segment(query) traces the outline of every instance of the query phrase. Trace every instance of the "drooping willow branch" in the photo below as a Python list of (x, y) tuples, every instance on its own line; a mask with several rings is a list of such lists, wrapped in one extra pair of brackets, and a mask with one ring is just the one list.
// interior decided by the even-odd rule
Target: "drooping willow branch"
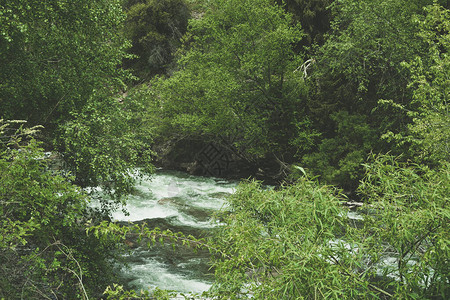
[(186, 235), (181, 232), (173, 232), (170, 230), (162, 230), (158, 227), (151, 229), (145, 223), (141, 224), (135, 224), (130, 226), (126, 226), (111, 222), (103, 221), (99, 225), (87, 227), (86, 231), (88, 234), (93, 233), (98, 239), (102, 236), (109, 237), (119, 242), (124, 241), (130, 237), (136, 237), (139, 242), (145, 239), (148, 239), (148, 247), (154, 246), (158, 242), (161, 244), (172, 244), (174, 247), (178, 244), (196, 249), (206, 249), (213, 253), (217, 253), (228, 259), (232, 258), (230, 255), (222, 251), (210, 244), (203, 238), (197, 238), (191, 235)]

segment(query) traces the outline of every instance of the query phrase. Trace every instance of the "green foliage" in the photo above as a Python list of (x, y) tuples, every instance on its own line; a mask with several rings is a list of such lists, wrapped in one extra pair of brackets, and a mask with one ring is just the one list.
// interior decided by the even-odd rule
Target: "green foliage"
[(293, 14), (296, 21), (300, 22), (305, 34), (304, 39), (300, 42), (305, 46), (310, 46), (315, 43), (322, 44), (324, 41), (324, 35), (330, 30), (331, 14), (329, 7), (333, 1), (331, 0), (277, 0), (276, 2), (283, 5), (287, 11)]
[(103, 294), (107, 297), (104, 299), (111, 300), (119, 300), (138, 299), (153, 299), (148, 291), (142, 291), (139, 293), (133, 290), (129, 291), (125, 290), (123, 286), (115, 284), (114, 283), (113, 287), (108, 286), (104, 292)]
[(189, 17), (189, 11), (184, 0), (145, 0), (141, 1), (128, 1), (127, 5), (127, 17), (125, 29), (125, 34), (132, 42), (132, 46), (130, 52), (139, 58), (131, 60), (126, 62), (126, 66), (130, 66), (137, 72), (135, 73), (143, 78), (148, 78), (158, 73), (163, 73), (173, 59), (173, 55), (180, 44), (180, 40), (182, 36), (186, 31)]
[(50, 130), (50, 124), (67, 119), (72, 111), (79, 111), (90, 98), (95, 91), (115, 92), (123, 87), (124, 74), (117, 66), (121, 63), (127, 43), (119, 33), (124, 17), (121, 8), (121, 0), (92, 0), (69, 1), (57, 0), (53, 1), (4, 0), (0, 2), (0, 71), (0, 101), (2, 108), (2, 117), (6, 119), (26, 119), (33, 125), (40, 124)]
[(144, 104), (131, 95), (122, 99), (106, 98), (101, 102), (91, 102), (85, 106), (82, 112), (72, 114), (72, 120), (65, 123), (60, 127), (61, 132), (57, 141), (60, 152), (64, 154), (64, 159), (69, 163), (69, 168), (76, 177), (76, 183), (82, 186), (101, 186), (107, 192), (117, 197), (125, 195), (131, 190), (136, 180), (135, 174), (130, 174), (130, 169), (136, 166), (140, 167), (140, 175), (149, 175), (152, 171), (151, 158), (152, 152), (149, 147), (152, 142), (153, 135)]
[(311, 154), (304, 155), (302, 159), (303, 166), (307, 167), (313, 174), (320, 175), (322, 179), (326, 182), (339, 185), (347, 190), (354, 190), (357, 186), (358, 182), (363, 176), (364, 172), (362, 164), (365, 162), (369, 152), (373, 150), (377, 140), (377, 135), (376, 130), (370, 127), (365, 116), (361, 115), (349, 115), (345, 110), (331, 115), (331, 119), (336, 123), (336, 130), (335, 137), (323, 139), (319, 145), (319, 151)]
[(127, 300), (131, 299), (136, 300), (168, 300), (172, 297), (178, 296), (175, 293), (170, 293), (167, 291), (156, 288), (151, 292), (141, 290), (139, 293), (134, 290), (129, 291), (124, 289), (124, 287), (116, 284), (114, 284), (113, 287), (109, 287), (105, 290), (104, 295), (106, 295), (106, 300)]
[(1, 2), (0, 27), (0, 77), (1, 87), (0, 92), (1, 114), (5, 117), (27, 120), (31, 125), (40, 124), (45, 126), (43, 133), (47, 148), (56, 147), (68, 164), (69, 168), (76, 177), (76, 182), (84, 186), (91, 185), (103, 185), (120, 196), (130, 189), (134, 181), (133, 177), (128, 173), (128, 168), (141, 164), (148, 167), (150, 161), (148, 148), (151, 141), (151, 135), (146, 129), (141, 127), (145, 121), (142, 108), (136, 101), (119, 97), (129, 75), (119, 68), (124, 57), (128, 43), (120, 32), (125, 19), (120, 0), (72, 1), (32, 1), (14, 0)]
[(427, 55), (416, 57), (403, 65), (411, 71), (411, 79), (410, 87), (413, 92), (411, 104), (407, 107), (386, 101), (382, 104), (388, 104), (405, 113), (414, 120), (404, 132), (395, 134), (391, 131), (383, 135), (386, 139), (408, 147), (405, 151), (408, 157), (418, 162), (436, 165), (443, 161), (450, 161), (450, 149), (449, 142), (450, 130), (448, 102), (450, 93), (450, 80), (447, 76), (450, 72), (450, 58), (449, 54), (450, 48), (450, 11), (438, 5), (425, 7), (426, 16), (417, 16), (415, 21), (419, 29), (418, 36), (426, 43), (428, 51)]
[(213, 295), (223, 299), (238, 299), (242, 295), (251, 295), (256, 299), (264, 298), (277, 299), (330, 298), (349, 299), (365, 295), (363, 291), (359, 293), (358, 288), (364, 287), (357, 276), (347, 275), (357, 263), (357, 253), (347, 250), (345, 244), (338, 239), (344, 234), (343, 227), (346, 223), (346, 213), (340, 203), (342, 198), (330, 187), (318, 185), (314, 182), (304, 178), (293, 185), (284, 187), (279, 190), (264, 190), (258, 182), (243, 183), (228, 200), (230, 206), (219, 215), (219, 219), (224, 223), (214, 240), (220, 250), (228, 254), (226, 257), (217, 255), (214, 261), (216, 280), (212, 289)]
[(217, 248), (213, 264), (216, 280), (211, 291), (212, 295), (221, 299), (239, 299), (246, 295), (257, 299), (447, 299), (449, 295), (449, 221), (450, 169), (448, 163), (440, 170), (433, 171), (425, 167), (403, 165), (390, 156), (380, 156), (367, 166), (366, 176), (359, 189), (366, 202), (361, 210), (360, 221), (356, 222), (347, 217), (348, 212), (342, 205), (344, 198), (329, 187), (318, 184), (303, 177), (295, 184), (276, 190), (266, 190), (257, 182), (242, 183), (228, 201), (229, 205), (217, 216), (223, 224), (211, 243)]
[[(94, 236), (99, 239), (113, 240), (119, 243), (131, 238), (141, 245), (145, 244), (149, 249), (157, 244), (171, 244), (174, 249), (177, 247), (188, 247), (195, 251), (199, 249), (205, 248), (215, 253), (220, 251), (206, 243), (205, 239), (198, 239), (191, 235), (186, 235), (180, 232), (173, 232), (169, 230), (162, 230), (158, 228), (149, 229), (145, 223), (140, 224), (130, 224), (126, 226), (106, 221), (104, 221), (97, 225), (91, 226), (86, 229), (86, 233), (90, 236)], [(106, 295), (106, 299), (158, 299), (165, 300), (177, 295), (177, 291), (170, 291), (162, 290), (157, 287), (151, 291), (142, 291), (139, 293), (133, 290), (126, 290), (122, 285), (113, 284), (113, 286), (108, 286), (103, 294)], [(196, 295), (183, 296), (187, 299), (192, 299)]]
[(79, 188), (71, 183), (71, 177), (67, 178), (58, 171), (49, 169), (49, 163), (38, 143), (30, 134), (36, 133), (36, 128), (14, 128), (15, 122), (2, 122), (0, 124), (0, 207), (0, 296), (9, 299), (39, 299), (53, 297), (68, 299), (93, 295), (111, 279), (109, 265), (106, 259), (111, 258), (110, 251), (114, 246), (109, 242), (86, 237), (83, 233), (84, 223), (90, 216), (87, 209), (88, 198)]
[[(61, 176), (53, 176), (51, 172), (45, 170), (44, 156), (36, 140), (22, 141), (31, 137), (26, 132), (19, 128), (17, 132), (9, 132), (8, 135), (3, 135), (7, 129), (12, 129), (2, 125), (1, 137), (6, 140), (0, 149), (1, 167), (1, 213), (3, 219), (2, 236), (11, 241), (7, 242), (3, 238), (1, 246), (13, 248), (20, 244), (27, 244), (25, 237), (36, 231), (40, 231), (44, 226), (56, 235), (60, 234), (60, 226), (74, 223), (76, 217), (81, 213), (87, 201), (76, 187), (67, 182), (67, 179)], [(67, 210), (72, 212), (63, 216), (62, 212)], [(55, 211), (61, 211), (61, 214), (55, 215)], [(44, 244), (50, 240), (42, 240)], [(48, 236), (41, 239), (52, 238)], [(23, 147), (21, 143), (26, 143)]]
[[(27, 119), (32, 124), (46, 124), (45, 135), (63, 156), (73, 176), (51, 169), (40, 143), (33, 139), (41, 127), (24, 128), (23, 121), (0, 121), (0, 298), (85, 298), (129, 299), (170, 298), (170, 292), (139, 293), (111, 284), (113, 251), (121, 247), (124, 239), (132, 237), (150, 247), (158, 243), (210, 249), (217, 280), (209, 296), (234, 300), (247, 295), (257, 299), (369, 299), (449, 299), (449, 198), (450, 192), (449, 137), (450, 11), (427, 0), (344, 0), (332, 2), (333, 24), (322, 46), (321, 42), (331, 17), (327, 0), (287, 0), (282, 8), (270, 0), (235, 0), (187, 1), (203, 12), (194, 14), (179, 51), (178, 72), (122, 94), (129, 75), (120, 69), (127, 45), (123, 32), (134, 42), (131, 53), (140, 57), (126, 62), (144, 78), (166, 70), (186, 29), (189, 13), (184, 0), (126, 0), (127, 16), (123, 15), (121, 0), (71, 1), (0, 1), (0, 117)], [(211, 241), (139, 225), (122, 226), (109, 222), (98, 222), (98, 215), (87, 207), (88, 198), (78, 186), (101, 186), (114, 197), (112, 202), (104, 201), (106, 211), (133, 187), (136, 177), (128, 171), (138, 164), (143, 174), (151, 172), (149, 145), (156, 134), (167, 138), (193, 136), (217, 142), (249, 160), (273, 154), (287, 160), (299, 159), (302, 164), (292, 166), (292, 178), (299, 177), (296, 183), (272, 191), (255, 182), (242, 183), (218, 217), (222, 224)], [(351, 222), (343, 205), (344, 196), (338, 191), (307, 178), (310, 171), (325, 181), (353, 191), (364, 174), (363, 165), (369, 152), (404, 151), (402, 159), (379, 155), (369, 163), (358, 190), (364, 201), (360, 222)], [(320, 43), (314, 58), (305, 62), (295, 49), (300, 44)], [(304, 35), (295, 22), (303, 24)], [(419, 164), (400, 163), (409, 159)]]
[[(395, 299), (411, 298), (416, 299), (447, 299), (450, 295), (449, 259), (450, 253), (450, 207), (450, 167), (448, 162), (443, 165), (442, 169), (433, 171), (423, 166), (416, 165), (408, 166), (389, 156), (383, 156), (378, 158), (371, 164), (366, 166), (367, 170), (366, 176), (359, 189), (367, 203), (367, 213), (361, 235), (365, 246), (360, 251), (367, 251), (369, 267), (378, 269), (377, 273), (385, 278), (378, 284), (392, 292)], [(389, 263), (384, 262), (387, 256), (391, 258)]]
[(393, 99), (400, 104), (408, 100), (405, 90), (409, 78), (401, 68), (400, 63), (406, 59), (412, 57), (420, 52), (422, 44), (415, 35), (417, 29), (412, 20), (413, 15), (421, 12), (423, 1), (389, 0), (363, 1), (345, 0), (333, 2), (333, 11), (335, 15), (332, 26), (333, 30), (328, 37), (326, 43), (318, 52), (318, 70), (320, 85), (319, 93), (332, 93), (332, 95), (326, 94), (323, 100), (327, 103), (331, 102), (335, 105), (343, 105), (346, 109), (356, 112), (368, 114), (376, 105), (378, 98)]
[(300, 65), (300, 58), (293, 53), (293, 44), (301, 38), (301, 31), (292, 24), (291, 18), (279, 7), (273, 5), (267, 0), (226, 1), (216, 0), (209, 3), (210, 9), (200, 18), (191, 20), (189, 30), (179, 63), (180, 69), (169, 78), (156, 83), (157, 96), (168, 131), (179, 134), (203, 136), (211, 138), (227, 147), (236, 149), (249, 158), (276, 151), (287, 152), (288, 141), (297, 137), (298, 128), (307, 130), (307, 118), (303, 113), (301, 95), (305, 92), (301, 74), (294, 72)]
[[(401, 110), (388, 108), (380, 104), (380, 99), (389, 99), (397, 105), (409, 107), (412, 97), (410, 86), (412, 75), (403, 67), (403, 62), (418, 57), (428, 57), (426, 42), (418, 36), (420, 28), (414, 18), (423, 14), (422, 8), (428, 1), (385, 0), (367, 1), (342, 0), (333, 2), (331, 7), (333, 14), (332, 28), (323, 46), (316, 50), (316, 63), (309, 79), (310, 84), (308, 101), (309, 115), (314, 125), (314, 129), (322, 134), (322, 139), (315, 152), (309, 154), (303, 158), (304, 163), (328, 182), (352, 189), (356, 187), (362, 175), (361, 164), (372, 151), (376, 153), (394, 150), (399, 154), (407, 148), (390, 144), (379, 138), (388, 131), (400, 132), (405, 130), (412, 118)], [(348, 130), (342, 130), (342, 123), (347, 125)], [(336, 120), (337, 110), (342, 115)]]
[(186, 235), (181, 232), (173, 232), (170, 230), (162, 230), (157, 227), (150, 230), (145, 223), (139, 224), (128, 224), (131, 226), (125, 226), (115, 223), (107, 221), (103, 221), (98, 224), (93, 225), (86, 228), (86, 233), (97, 238), (106, 238), (107, 240), (112, 239), (118, 242), (130, 237), (135, 237), (137, 242), (146, 242), (147, 247), (149, 248), (156, 245), (157, 243), (161, 244), (171, 244), (173, 247), (178, 246), (186, 246), (192, 248), (194, 251), (198, 249), (205, 248), (211, 249), (211, 251), (216, 251), (214, 248), (207, 244), (205, 240), (197, 238), (191, 235)]

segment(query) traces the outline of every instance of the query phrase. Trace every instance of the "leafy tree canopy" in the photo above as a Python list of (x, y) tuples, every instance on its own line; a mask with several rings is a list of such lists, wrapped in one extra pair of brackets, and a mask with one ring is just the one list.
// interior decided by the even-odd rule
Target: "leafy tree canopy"
[(224, 224), (218, 228), (213, 241), (217, 253), (214, 258), (216, 280), (210, 292), (219, 298), (234, 299), (249, 297), (259, 299), (308, 298), (325, 299), (447, 299), (449, 294), (448, 259), (450, 253), (449, 226), (449, 171), (448, 162), (443, 169), (433, 171), (425, 167), (403, 164), (392, 156), (378, 156), (366, 166), (366, 175), (359, 189), (366, 202), (357, 218), (351, 217), (351, 213), (342, 205), (346, 198), (336, 190), (303, 177), (294, 184), (275, 190), (269, 190), (255, 182), (242, 183), (228, 201), (229, 205), (216, 216)]
[(329, 30), (332, 16), (330, 6), (333, 1), (331, 0), (276, 0), (277, 3), (284, 6), (286, 10), (294, 15), (294, 19), (300, 23), (303, 29), (305, 36), (301, 42), (305, 46), (310, 46), (314, 43), (322, 44), (324, 41), (324, 36)]
[(51, 166), (52, 161), (43, 151), (34, 136), (39, 128), (18, 127), (16, 122), (8, 122), (0, 120), (0, 260), (0, 298), (9, 299), (38, 299), (54, 297), (68, 299), (74, 299), (78, 297), (98, 296), (112, 277), (110, 260), (113, 256), (111, 250), (116, 247), (111, 241), (88, 237), (84, 233), (86, 222), (93, 217), (88, 208), (88, 198), (80, 188), (70, 182), (72, 178)]
[(173, 55), (180, 44), (180, 39), (186, 31), (189, 17), (189, 10), (184, 0), (149, 0), (145, 1), (130, 1), (126, 4), (127, 10), (127, 14), (126, 25), (124, 29), (125, 35), (133, 42), (129, 52), (138, 57), (127, 61), (125, 65), (130, 66), (137, 72), (135, 73), (145, 79), (158, 73), (163, 73), (173, 59)]
[(303, 103), (304, 86), (301, 72), (296, 72), (302, 63), (302, 58), (294, 53), (292, 45), (302, 37), (300, 29), (292, 23), (292, 18), (279, 7), (265, 0), (228, 1), (216, 0), (209, 3), (210, 9), (200, 18), (191, 21), (181, 58), (178, 62), (180, 70), (166, 80), (160, 80), (157, 84), (157, 98), (162, 109), (162, 113), (171, 132), (200, 135), (212, 138), (228, 147), (234, 148), (249, 159), (277, 151), (290, 152), (288, 141), (298, 138), (297, 143), (305, 141), (304, 148), (309, 146), (309, 133), (305, 134), (304, 139), (296, 134), (308, 132), (308, 119), (303, 113)]
[(426, 16), (417, 16), (415, 22), (419, 29), (418, 36), (427, 44), (428, 54), (423, 56), (417, 56), (403, 64), (411, 73), (411, 82), (409, 86), (413, 92), (411, 104), (407, 105), (400, 105), (391, 101), (381, 101), (382, 104), (389, 104), (390, 108), (403, 112), (414, 120), (404, 132), (399, 132), (395, 134), (391, 131), (387, 132), (383, 137), (397, 144), (398, 148), (403, 149), (406, 156), (418, 162), (435, 166), (450, 159), (449, 153), (450, 119), (448, 105), (450, 90), (450, 82), (448, 76), (450, 72), (450, 59), (449, 55), (450, 47), (450, 11), (438, 5), (425, 7)]
[(119, 0), (73, 1), (34, 1), (15, 0), (0, 2), (0, 63), (2, 67), (0, 74), (0, 99), (2, 107), (2, 116), (7, 119), (26, 119), (32, 124), (40, 124), (46, 126), (67, 119), (71, 111), (80, 111), (88, 100), (94, 96), (114, 93), (123, 88), (125, 78), (117, 66), (121, 63), (127, 43), (119, 33), (124, 17)]
[(151, 141), (151, 135), (138, 125), (146, 122), (141, 116), (142, 108), (136, 109), (137, 103), (130, 98), (121, 97), (121, 91), (126, 89), (125, 84), (129, 76), (120, 68), (128, 43), (121, 33), (125, 17), (120, 0), (72, 1), (31, 1), (15, 0), (0, 2), (0, 63), (2, 67), (0, 71), (0, 92), (1, 116), (6, 119), (25, 119), (32, 125), (44, 125), (45, 147), (55, 149), (63, 155), (78, 182), (84, 185), (93, 185), (102, 184), (119, 194), (131, 188), (133, 178), (126, 170), (139, 163), (149, 164), (148, 148)]
[[(398, 154), (406, 150), (388, 143), (379, 138), (388, 131), (399, 132), (405, 131), (413, 116), (396, 109), (387, 109), (379, 103), (379, 99), (388, 99), (401, 106), (411, 107), (413, 100), (413, 91), (410, 87), (416, 75), (405, 67), (403, 62), (412, 60), (418, 57), (426, 61), (430, 60), (429, 44), (420, 35), (420, 27), (415, 20), (426, 14), (422, 8), (431, 1), (414, 1), (392, 0), (362, 1), (345, 0), (333, 2), (331, 7), (334, 15), (331, 30), (323, 46), (317, 50), (314, 70), (311, 74), (308, 102), (308, 108), (316, 130), (322, 133), (323, 140), (319, 144), (316, 152), (303, 156), (302, 163), (316, 174), (321, 175), (329, 182), (350, 188), (356, 187), (363, 171), (361, 164), (367, 157), (370, 151), (377, 153), (396, 150)], [(342, 130), (348, 123), (352, 129), (346, 132)], [(359, 131), (358, 137), (353, 136)]]

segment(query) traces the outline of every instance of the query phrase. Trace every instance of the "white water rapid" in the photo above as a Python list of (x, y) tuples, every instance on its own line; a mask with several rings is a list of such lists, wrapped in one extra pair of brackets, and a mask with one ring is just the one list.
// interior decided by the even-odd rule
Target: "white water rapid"
[[(213, 212), (221, 208), (224, 203), (224, 197), (234, 192), (237, 183), (212, 178), (192, 176), (184, 173), (172, 171), (159, 171), (149, 180), (143, 181), (136, 186), (136, 191), (129, 198), (125, 207), (129, 214), (125, 214), (120, 210), (113, 213), (113, 220), (118, 221), (146, 221), (150, 227), (168, 228), (176, 232), (181, 231), (186, 234), (198, 235), (215, 226), (210, 221), (210, 217)], [(138, 290), (143, 289), (151, 290), (156, 287), (181, 293), (201, 293), (209, 289), (213, 278), (208, 269), (208, 254), (204, 252), (194, 253), (190, 250), (173, 248), (169, 246), (157, 246), (150, 249), (146, 247), (137, 247), (125, 258), (130, 267), (123, 269), (123, 276), (127, 279), (130, 286)]]

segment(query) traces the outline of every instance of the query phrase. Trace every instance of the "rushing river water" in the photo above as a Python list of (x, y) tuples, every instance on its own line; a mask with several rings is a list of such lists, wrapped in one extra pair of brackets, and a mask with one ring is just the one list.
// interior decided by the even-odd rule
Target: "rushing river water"
[[(136, 185), (135, 191), (129, 198), (126, 206), (127, 214), (118, 209), (112, 216), (115, 221), (126, 222), (146, 222), (150, 228), (157, 227), (187, 234), (191, 234), (198, 237), (206, 234), (218, 224), (211, 223), (211, 215), (225, 204), (225, 197), (234, 192), (238, 183), (214, 178), (194, 176), (180, 172), (159, 170), (152, 176), (151, 180), (145, 180)], [(173, 291), (179, 293), (195, 293), (200, 294), (210, 288), (214, 278), (209, 269), (209, 254), (206, 250), (195, 253), (192, 249), (181, 247), (174, 248), (170, 245), (157, 245), (153, 247), (140, 246), (132, 249), (124, 258), (129, 267), (122, 269), (122, 276), (131, 288), (138, 290), (151, 290), (157, 287), (161, 289)], [(358, 213), (350, 211), (347, 216), (356, 225), (364, 218)], [(391, 264), (392, 257), (386, 257), (385, 264)], [(336, 244), (345, 240), (334, 240), (329, 243)]]
[[(126, 208), (129, 214), (118, 211), (113, 214), (113, 219), (117, 221), (145, 221), (152, 227), (159, 227), (163, 229), (170, 229), (176, 232), (181, 231), (187, 234), (202, 235), (214, 226), (210, 221), (211, 214), (222, 207), (226, 196), (233, 193), (236, 183), (212, 178), (192, 176), (184, 173), (172, 171), (159, 171), (149, 180), (143, 181), (136, 186), (136, 191), (129, 198)], [(190, 250), (158, 245), (150, 249), (146, 247), (138, 247), (134, 249), (125, 257), (129, 267), (123, 269), (123, 276), (127, 279), (130, 286), (138, 290), (156, 288), (171, 290), (183, 293), (200, 293), (210, 288), (213, 277), (208, 268), (208, 253), (202, 252), (194, 253)]]

